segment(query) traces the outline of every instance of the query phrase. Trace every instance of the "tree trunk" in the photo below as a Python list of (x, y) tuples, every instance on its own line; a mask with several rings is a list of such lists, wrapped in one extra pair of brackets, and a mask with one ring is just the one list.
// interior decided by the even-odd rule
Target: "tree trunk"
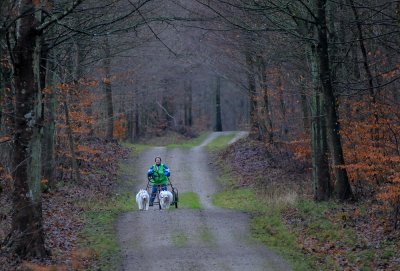
[(261, 94), (263, 99), (263, 107), (261, 107), (260, 112), (260, 122), (263, 122), (259, 124), (264, 127), (262, 136), (263, 140), (265, 140), (267, 143), (272, 144), (273, 142), (273, 130), (271, 116), (269, 108), (269, 100), (267, 82), (266, 66), (264, 58), (261, 56), (259, 56), (258, 59), (261, 90)]
[(44, 238), (42, 218), (40, 182), (41, 172), (41, 161), (42, 107), (39, 64), (40, 64), (41, 40), (34, 28), (40, 20), (40, 12), (33, 12), (28, 10), (35, 9), (34, 1), (24, 0), (20, 2), (21, 14), (26, 13), (19, 20), (19, 26), (18, 39), (13, 50), (14, 66), (14, 72), (13, 76), (16, 95), (16, 114), (13, 147), (14, 152), (13, 163), (13, 177), (14, 181), (13, 202), (12, 225), (11, 232), (5, 241), (10, 250), (23, 258), (31, 257), (43, 257), (47, 256), (44, 244)]
[[(364, 43), (364, 37), (360, 20), (357, 9), (356, 8), (353, 0), (349, 0), (353, 13), (356, 22), (358, 34), (358, 39), (362, 57), (363, 59), (363, 65), (367, 76), (368, 82), (368, 89), (370, 96), (371, 101), (374, 105), (376, 102), (376, 96), (375, 98), (373, 79), (372, 73), (369, 67), (368, 58), (368, 53)], [(377, 115), (374, 116), (377, 118)]]
[(76, 156), (75, 145), (73, 138), (72, 130), (69, 115), (69, 110), (67, 101), (67, 97), (65, 97), (64, 106), (64, 110), (66, 122), (66, 127), (69, 145), (71, 154), (71, 158), (72, 166), (75, 177), (75, 181), (78, 183), (82, 182), (81, 181), (79, 169)]
[(320, 79), (322, 84), (326, 118), (328, 145), (332, 156), (333, 168), (333, 173), (334, 171), (336, 181), (335, 186), (335, 194), (338, 199), (345, 200), (352, 198), (352, 192), (348, 178), (347, 171), (343, 166), (345, 165), (344, 160), (341, 139), (339, 121), (337, 115), (336, 103), (337, 101), (334, 95), (330, 72), (331, 72), (330, 66), (328, 44), (326, 13), (325, 9), (327, 0), (317, 0), (317, 4), (318, 14), (317, 18), (318, 32), (318, 39), (319, 43), (317, 49), (318, 55)]
[(103, 65), (105, 76), (103, 80), (104, 87), (106, 96), (106, 110), (107, 108), (106, 121), (107, 125), (106, 130), (106, 138), (110, 140), (113, 139), (114, 122), (113, 111), (113, 102), (111, 82), (111, 50), (108, 38), (108, 36), (105, 41), (105, 46), (104, 50), (105, 54), (103, 61)]
[(253, 57), (249, 51), (246, 54), (247, 73), (248, 85), (248, 92), (249, 98), (250, 104), (249, 102), (250, 107), (249, 111), (250, 115), (250, 133), (249, 137), (253, 139), (260, 140), (259, 135), (260, 135), (259, 130), (258, 121), (257, 104), (256, 81), (254, 71), (254, 62)]
[(221, 80), (220, 76), (217, 76), (216, 89), (216, 120), (215, 131), (222, 131), (222, 126), (221, 109), (221, 98), (220, 100), (221, 94)]
[(281, 67), (279, 67), (278, 72), (278, 77), (277, 84), (279, 100), (279, 108), (281, 112), (282, 117), (281, 124), (281, 130), (283, 138), (284, 139), (286, 140), (287, 138), (288, 131), (287, 124), (287, 120), (286, 113), (287, 113), (285, 101), (283, 93), (284, 89), (282, 77), (282, 72)]
[(310, 133), (310, 111), (309, 102), (307, 98), (306, 88), (304, 83), (302, 81), (301, 85), (300, 94), (301, 105), (303, 114), (303, 127), (306, 134), (309, 135)]
[(2, 50), (0, 54), (0, 60), (5, 61), (2, 63), (0, 63), (0, 132), (3, 132), (5, 134), (9, 134), (14, 122), (12, 117), (10, 117), (14, 115), (13, 97), (14, 95), (12, 85), (12, 71), (10, 65), (6, 60), (9, 56), (6, 56), (5, 49), (3, 52), (3, 48), (0, 48)]
[[(368, 87), (370, 103), (370, 111), (372, 112), (375, 124), (378, 124), (379, 120), (376, 104), (376, 96), (375, 89), (373, 81), (373, 76), (369, 66), (368, 53), (365, 44), (363, 31), (358, 12), (354, 4), (354, 0), (349, 0), (357, 26), (359, 44), (363, 61), (362, 60), (363, 64), (368, 81)], [(372, 141), (379, 141), (379, 128), (375, 128), (371, 130)]]
[(133, 111), (131, 110), (130, 109), (127, 113), (127, 141), (131, 143), (133, 143), (133, 125), (134, 124), (133, 117)]
[(135, 102), (134, 120), (133, 135), (133, 139), (135, 142), (139, 139), (140, 133), (140, 124), (139, 119), (140, 121), (139, 114), (139, 106), (137, 102)]
[(326, 121), (322, 113), (324, 107), (324, 103), (319, 76), (318, 59), (315, 47), (311, 45), (311, 49), (308, 54), (311, 67), (311, 74), (313, 89), (311, 103), (311, 113), (312, 117), (311, 122), (312, 157), (312, 176), (314, 188), (314, 199), (318, 201), (327, 200), (331, 197), (332, 189), (331, 187), (328, 158), (328, 150), (326, 136)]
[(55, 185), (55, 177), (56, 157), (55, 153), (56, 139), (56, 90), (55, 86), (56, 82), (56, 75), (54, 61), (54, 55), (51, 55), (47, 64), (47, 80), (46, 87), (51, 91), (48, 98), (47, 111), (47, 119), (45, 127), (44, 138), (44, 149), (45, 147), (44, 156), (45, 161), (44, 166), (44, 178), (48, 180), (48, 186), (52, 189)]
[(185, 95), (184, 114), (184, 122), (185, 126), (187, 126), (191, 127), (192, 125), (192, 88), (191, 81), (190, 81), (185, 84)]

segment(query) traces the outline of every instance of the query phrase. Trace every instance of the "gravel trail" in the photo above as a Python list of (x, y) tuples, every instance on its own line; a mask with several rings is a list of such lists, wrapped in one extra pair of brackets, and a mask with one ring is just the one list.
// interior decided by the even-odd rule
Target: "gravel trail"
[[(161, 156), (164, 162), (171, 170), (171, 179), (174, 185), (179, 189), (179, 193), (190, 192), (195, 192), (199, 195), (202, 206), (201, 210), (183, 209), (172, 207), (169, 211), (159, 210), (158, 206), (152, 207), (147, 212), (137, 211), (124, 214), (118, 219), (117, 228), (122, 251), (122, 263), (121, 270), (131, 271), (136, 270), (146, 271), (199, 270), (209, 271), (218, 270), (291, 270), (288, 264), (281, 258), (264, 246), (251, 240), (249, 233), (249, 217), (245, 213), (218, 208), (212, 205), (212, 195), (219, 190), (214, 178), (216, 174), (209, 167), (210, 159), (203, 147), (217, 137), (225, 133), (221, 133), (213, 133), (198, 147), (188, 149), (155, 147), (143, 153), (137, 158), (133, 158), (125, 162), (132, 164), (138, 174), (135, 181), (138, 190), (146, 185), (146, 173), (156, 156)], [(245, 133), (238, 133), (235, 138), (238, 139), (246, 135)]]

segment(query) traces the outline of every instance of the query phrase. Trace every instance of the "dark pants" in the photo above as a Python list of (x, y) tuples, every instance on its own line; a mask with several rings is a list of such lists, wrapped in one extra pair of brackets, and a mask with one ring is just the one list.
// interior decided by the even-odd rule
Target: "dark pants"
[[(152, 192), (150, 200), (150, 204), (153, 204), (154, 201), (157, 193), (158, 187), (159, 185), (153, 185), (152, 188)], [(167, 191), (167, 185), (165, 184), (161, 184), (160, 187), (161, 185), (161, 190), (163, 191)]]

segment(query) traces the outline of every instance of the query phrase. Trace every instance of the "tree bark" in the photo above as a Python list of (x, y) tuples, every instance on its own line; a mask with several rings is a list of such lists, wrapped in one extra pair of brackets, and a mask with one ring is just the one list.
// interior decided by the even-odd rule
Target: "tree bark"
[(301, 83), (300, 96), (301, 104), (303, 115), (303, 127), (306, 134), (309, 135), (310, 133), (310, 111), (309, 102), (307, 98), (306, 89), (306, 88), (303, 82)]
[(185, 95), (184, 114), (184, 120), (185, 126), (187, 126), (191, 127), (192, 125), (192, 85), (191, 81), (190, 81), (185, 84)]
[(331, 196), (332, 190), (330, 179), (328, 156), (328, 152), (326, 132), (326, 121), (323, 115), (324, 103), (319, 76), (319, 69), (318, 58), (315, 46), (309, 46), (311, 47), (308, 53), (311, 66), (311, 74), (313, 90), (311, 101), (311, 113), (312, 117), (311, 122), (312, 158), (312, 175), (314, 190), (314, 199), (318, 201), (328, 200)]
[(261, 107), (260, 112), (260, 122), (262, 122), (262, 124), (260, 123), (264, 128), (261, 135), (264, 141), (265, 140), (267, 143), (272, 144), (273, 142), (273, 130), (271, 116), (269, 106), (269, 100), (267, 82), (266, 66), (264, 58), (261, 56), (258, 57), (260, 79), (261, 93), (263, 100), (263, 107)]
[(222, 131), (222, 127), (221, 108), (221, 80), (220, 76), (217, 76), (216, 87), (216, 120), (215, 131)]
[(250, 132), (249, 136), (250, 138), (258, 140), (263, 140), (260, 137), (259, 127), (258, 122), (257, 101), (256, 82), (254, 70), (254, 62), (253, 57), (251, 54), (251, 52), (247, 51), (245, 56), (246, 58), (247, 72), (248, 86), (249, 104), (250, 110), (249, 108), (250, 120)]
[(42, 117), (42, 106), (40, 86), (40, 74), (39, 70), (41, 46), (41, 39), (35, 29), (40, 21), (40, 12), (31, 12), (37, 8), (32, 0), (21, 0), (20, 5), (20, 14), (26, 13), (19, 20), (19, 28), (16, 45), (13, 50), (14, 68), (13, 78), (16, 94), (16, 115), (14, 131), (15, 131), (13, 145), (14, 154), (13, 161), (13, 177), (14, 181), (13, 202), (12, 225), (11, 232), (5, 241), (10, 250), (23, 258), (34, 257), (46, 257), (47, 253), (44, 246), (44, 238), (42, 218), (40, 182), (41, 166), (40, 155), (41, 151)]
[(56, 75), (54, 63), (54, 55), (50, 55), (49, 59), (47, 63), (47, 70), (46, 87), (50, 90), (50, 94), (48, 98), (47, 111), (47, 119), (45, 127), (44, 138), (45, 158), (43, 174), (44, 172), (44, 178), (48, 180), (48, 186), (52, 189), (55, 185), (55, 177), (56, 157), (55, 152), (56, 142), (56, 90), (55, 86), (56, 80)]
[(107, 108), (106, 121), (107, 125), (106, 130), (106, 138), (110, 140), (113, 139), (114, 122), (113, 109), (113, 102), (111, 82), (111, 50), (108, 38), (106, 38), (104, 50), (105, 55), (103, 61), (103, 65), (105, 76), (103, 80), (104, 87), (106, 96), (106, 110)]
[(76, 155), (74, 139), (73, 138), (72, 129), (69, 116), (69, 110), (67, 101), (67, 97), (65, 97), (64, 106), (64, 110), (66, 122), (66, 127), (68, 139), (71, 155), (71, 161), (73, 170), (75, 177), (75, 181), (79, 183), (81, 182), (81, 179)]
[(346, 169), (343, 166), (345, 165), (344, 160), (340, 132), (340, 128), (336, 106), (337, 101), (334, 94), (331, 78), (331, 73), (329, 55), (327, 30), (326, 15), (325, 9), (327, 0), (317, 0), (317, 7), (318, 13), (317, 17), (318, 35), (318, 45), (317, 49), (318, 55), (320, 79), (322, 84), (326, 118), (328, 144), (332, 158), (334, 175), (336, 180), (334, 192), (337, 198), (341, 200), (347, 200), (353, 197)]
[(283, 92), (284, 90), (282, 76), (282, 71), (281, 67), (279, 67), (278, 72), (278, 77), (277, 84), (279, 100), (279, 108), (281, 112), (282, 117), (281, 124), (281, 130), (283, 138), (283, 139), (287, 140), (288, 129), (287, 126), (287, 119), (286, 115), (287, 111), (284, 97)]

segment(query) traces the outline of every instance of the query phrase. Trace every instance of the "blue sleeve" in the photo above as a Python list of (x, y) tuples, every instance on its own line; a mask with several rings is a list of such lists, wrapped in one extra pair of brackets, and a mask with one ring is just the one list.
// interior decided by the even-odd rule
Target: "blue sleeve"
[(165, 165), (164, 166), (164, 175), (168, 177), (170, 176), (170, 172), (169, 168)]
[(153, 172), (153, 166), (151, 166), (147, 173), (148, 177), (152, 176)]

